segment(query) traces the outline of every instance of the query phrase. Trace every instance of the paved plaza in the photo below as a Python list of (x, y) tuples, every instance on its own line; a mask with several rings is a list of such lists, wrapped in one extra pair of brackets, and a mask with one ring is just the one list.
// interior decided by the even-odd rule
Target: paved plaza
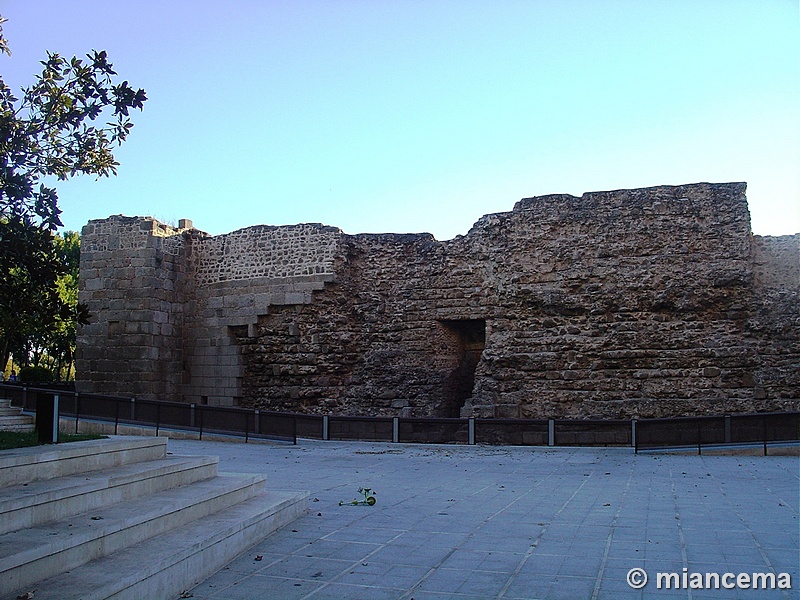
[[(169, 440), (170, 453), (219, 455), (221, 471), (267, 474), (269, 489), (310, 491), (310, 512), (261, 542), (190, 592), (195, 599), (396, 599), (433, 600), (456, 599), (545, 599), (800, 598), (800, 462), (797, 457), (715, 456), (633, 453), (631, 449), (456, 446), (344, 442), (299, 441), (298, 446)], [(751, 578), (753, 573), (789, 573), (793, 589), (722, 589), (726, 572)], [(718, 573), (721, 589), (676, 589), (694, 573)], [(377, 490), (375, 506), (340, 506), (338, 502), (356, 499), (359, 486)], [(634, 589), (625, 581), (632, 568), (642, 568), (650, 579), (642, 589)], [(668, 590), (666, 574), (657, 588), (658, 573), (676, 573)]]

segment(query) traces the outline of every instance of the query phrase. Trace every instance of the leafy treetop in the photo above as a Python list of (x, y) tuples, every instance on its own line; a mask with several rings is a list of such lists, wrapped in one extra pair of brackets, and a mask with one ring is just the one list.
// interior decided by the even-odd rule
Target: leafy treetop
[[(56, 191), (39, 181), (49, 175), (63, 180), (79, 174), (94, 174), (99, 177), (115, 174), (118, 165), (111, 151), (126, 139), (132, 127), (128, 112), (135, 108), (141, 109), (146, 99), (145, 90), (132, 88), (127, 81), (114, 83), (115, 73), (105, 51), (92, 51), (84, 60), (74, 57), (69, 60), (56, 53), (47, 52), (47, 60), (41, 62), (43, 70), (32, 86), (22, 89), (22, 100), (16, 98), (0, 78), (0, 218), (17, 219), (52, 230), (61, 225)], [(0, 53), (11, 54), (2, 31), (3, 19), (0, 15)], [(104, 114), (111, 118), (103, 127), (94, 123)]]

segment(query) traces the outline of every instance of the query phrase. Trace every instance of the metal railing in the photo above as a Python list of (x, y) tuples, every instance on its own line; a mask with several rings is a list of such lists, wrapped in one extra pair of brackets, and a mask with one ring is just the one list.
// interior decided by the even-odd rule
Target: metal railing
[(101, 421), (114, 424), (114, 433), (126, 425), (154, 428), (156, 436), (163, 429), (197, 432), (199, 438), (211, 434), (243, 437), (246, 442), (252, 439), (275, 440), (296, 443), (298, 437), (325, 440), (354, 440), (411, 443), (521, 445), (528, 446), (632, 446), (635, 451), (674, 448), (696, 448), (699, 454), (706, 447), (762, 444), (766, 455), (769, 444), (800, 443), (800, 412), (626, 420), (448, 418), (418, 418), (317, 415), (107, 396), (10, 384), (0, 384), (0, 394), (11, 399), (13, 405), (35, 412), (38, 396), (58, 394), (61, 419), (74, 419), (76, 433), (81, 420)]
[(800, 412), (787, 412), (783, 413), (761, 413), (751, 414), (640, 420), (636, 421), (635, 442), (636, 449), (659, 449), (679, 447), (696, 447), (701, 454), (703, 447), (747, 445), (763, 444), (764, 454), (768, 454), (768, 444), (782, 444), (800, 441)]
[(114, 434), (118, 433), (120, 426), (137, 426), (153, 428), (157, 436), (162, 429), (196, 432), (200, 440), (205, 435), (214, 434), (244, 437), (246, 442), (252, 439), (264, 439), (296, 443), (298, 425), (306, 423), (293, 414), (229, 407), (222, 407), (99, 395), (8, 384), (0, 384), (0, 393), (11, 399), (12, 405), (21, 407), (25, 411), (35, 412), (37, 401), (43, 395), (59, 395), (59, 413), (62, 420), (74, 419), (76, 434), (81, 420), (101, 421), (114, 424)]

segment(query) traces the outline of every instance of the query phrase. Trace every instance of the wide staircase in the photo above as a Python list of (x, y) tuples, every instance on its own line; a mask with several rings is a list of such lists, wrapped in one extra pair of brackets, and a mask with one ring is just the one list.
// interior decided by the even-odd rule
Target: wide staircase
[(291, 492), (266, 491), (262, 475), (219, 474), (217, 457), (167, 455), (165, 437), (113, 437), (109, 439), (0, 451), (0, 598), (33, 597), (37, 600), (104, 599), (174, 599), (224, 566), (231, 559), (307, 510), (307, 495)]
[(11, 400), (0, 398), (0, 431), (10, 431), (25, 432), (34, 430), (34, 417), (29, 415), (22, 415), (22, 408), (16, 408), (11, 406)]

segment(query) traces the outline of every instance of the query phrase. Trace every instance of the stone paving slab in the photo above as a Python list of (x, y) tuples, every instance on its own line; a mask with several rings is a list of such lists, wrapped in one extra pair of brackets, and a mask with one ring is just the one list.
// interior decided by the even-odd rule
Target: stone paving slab
[[(220, 471), (266, 474), (268, 489), (312, 492), (311, 511), (251, 549), (191, 591), (198, 600), (248, 598), (402, 600), (489, 599), (630, 599), (783, 598), (800, 599), (800, 462), (797, 457), (709, 456), (634, 453), (626, 448), (535, 448), (301, 441), (297, 446), (169, 440), (169, 450), (179, 455), (204, 454), (220, 456)], [(657, 589), (657, 572), (683, 572), (789, 573), (792, 590), (716, 589)], [(338, 506), (356, 497), (359, 486), (377, 490), (375, 506)], [(632, 589), (625, 578), (633, 567), (643, 568), (651, 579), (643, 589)]]

